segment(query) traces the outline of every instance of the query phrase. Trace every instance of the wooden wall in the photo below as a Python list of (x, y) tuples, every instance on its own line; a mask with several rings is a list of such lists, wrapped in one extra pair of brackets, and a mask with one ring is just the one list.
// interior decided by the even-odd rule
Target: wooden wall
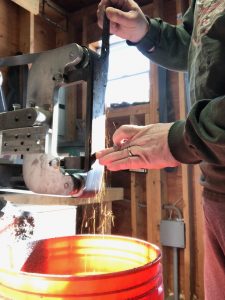
[[(173, 204), (181, 210), (186, 228), (186, 248), (179, 250), (179, 279), (180, 299), (191, 300), (189, 299), (204, 300), (203, 287), (203, 244), (202, 239), (203, 233), (201, 199), (201, 190), (198, 183), (199, 173), (198, 167), (184, 165), (171, 171), (166, 170), (142, 172), (135, 172), (123, 171), (114, 173), (106, 172), (106, 182), (109, 187), (124, 187), (124, 199), (113, 203), (112, 209), (115, 217), (111, 233), (136, 237), (147, 240), (161, 247), (163, 255), (164, 281), (166, 297), (173, 293), (173, 260), (172, 249), (160, 245), (160, 220), (168, 217), (162, 208), (162, 204)], [(87, 9), (69, 15), (69, 27), (68, 32), (63, 32), (52, 25), (38, 15), (34, 15), (8, 0), (0, 0), (0, 56), (8, 56), (21, 52), (25, 53), (42, 51), (54, 48), (74, 41), (85, 46), (100, 39), (101, 32), (96, 23), (96, 13), (97, 5), (91, 6)], [(159, 121), (158, 109), (159, 105), (159, 94), (158, 67), (151, 63), (150, 83), (151, 87), (150, 104), (123, 109), (111, 109), (107, 111), (107, 132), (110, 137), (116, 128), (125, 123), (145, 125)], [(180, 22), (180, 15), (187, 6), (189, 1), (181, 0), (155, 0), (143, 8), (145, 13), (152, 17), (158, 15), (175, 24)], [(185, 108), (184, 75), (169, 71), (168, 79), (169, 83), (168, 87), (174, 107), (173, 119), (185, 118), (186, 113)]]

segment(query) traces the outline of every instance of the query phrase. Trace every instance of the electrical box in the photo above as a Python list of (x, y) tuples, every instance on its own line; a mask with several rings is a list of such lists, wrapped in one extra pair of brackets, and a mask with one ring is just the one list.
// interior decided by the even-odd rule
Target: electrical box
[(185, 248), (185, 225), (183, 221), (184, 220), (161, 220), (160, 227), (160, 240), (162, 245), (165, 246), (180, 248)]

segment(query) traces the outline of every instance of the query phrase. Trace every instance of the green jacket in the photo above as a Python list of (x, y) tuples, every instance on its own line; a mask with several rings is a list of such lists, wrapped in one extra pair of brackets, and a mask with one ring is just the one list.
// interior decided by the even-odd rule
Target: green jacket
[(193, 0), (188, 10), (183, 17), (183, 23), (177, 26), (171, 25), (158, 18), (154, 19), (150, 19), (150, 30), (142, 40), (136, 45), (139, 50), (152, 61), (168, 69), (180, 71), (188, 71), (190, 86), (190, 97), (193, 105), (185, 121), (178, 121), (171, 127), (168, 138), (170, 149), (174, 157), (179, 161), (186, 164), (194, 164), (199, 163), (202, 171), (201, 183), (212, 197), (221, 197), (225, 200), (225, 0), (201, 0), (197, 1)]

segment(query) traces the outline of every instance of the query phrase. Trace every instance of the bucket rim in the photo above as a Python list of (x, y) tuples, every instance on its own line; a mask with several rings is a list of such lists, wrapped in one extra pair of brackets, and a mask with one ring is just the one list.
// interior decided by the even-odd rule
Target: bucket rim
[(162, 257), (161, 249), (156, 245), (145, 240), (133, 237), (119, 235), (101, 234), (77, 234), (75, 235), (71, 235), (59, 237), (55, 237), (37, 240), (31, 241), (26, 244), (34, 244), (41, 241), (52, 240), (58, 240), (68, 238), (86, 238), (90, 237), (95, 238), (93, 237), (105, 239), (109, 238), (114, 239), (126, 239), (127, 241), (131, 241), (136, 242), (140, 244), (152, 247), (158, 254), (156, 258), (150, 262), (147, 263), (134, 268), (108, 273), (104, 273), (87, 275), (81, 275), (59, 274), (52, 274), (38, 273), (22, 271), (16, 271), (12, 269), (5, 269), (0, 267), (0, 272), (6, 272), (11, 274), (11, 275), (15, 274), (18, 276), (27, 276), (35, 278), (39, 278), (44, 277), (49, 280), (56, 281), (63, 281), (65, 280), (70, 281), (74, 281), (95, 280), (99, 280), (99, 278), (106, 279), (117, 277), (122, 276), (120, 277), (126, 276), (133, 273), (142, 272), (151, 267), (159, 263)]

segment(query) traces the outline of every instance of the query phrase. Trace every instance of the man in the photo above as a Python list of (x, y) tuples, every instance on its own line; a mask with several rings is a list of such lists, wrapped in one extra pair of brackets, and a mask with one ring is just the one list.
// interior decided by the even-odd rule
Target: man
[(190, 96), (193, 106), (185, 121), (180, 120), (173, 123), (153, 124), (142, 126), (123, 125), (113, 135), (114, 147), (102, 150), (96, 154), (98, 161), (112, 171), (141, 168), (156, 169), (176, 166), (181, 163), (188, 164), (200, 164), (202, 175), (200, 181), (203, 188), (203, 202), (205, 217), (205, 265), (204, 274), (205, 300), (220, 300), (225, 299), (225, 0), (193, 0), (183, 19), (183, 24), (178, 26), (171, 25), (158, 18), (152, 19), (145, 16), (135, 1), (131, 0), (102, 0), (99, 4), (97, 13), (100, 28), (102, 25), (102, 20), (105, 11), (110, 21), (110, 29), (111, 33), (127, 40), (128, 45), (136, 46), (140, 51), (152, 61), (169, 69), (189, 72)]

